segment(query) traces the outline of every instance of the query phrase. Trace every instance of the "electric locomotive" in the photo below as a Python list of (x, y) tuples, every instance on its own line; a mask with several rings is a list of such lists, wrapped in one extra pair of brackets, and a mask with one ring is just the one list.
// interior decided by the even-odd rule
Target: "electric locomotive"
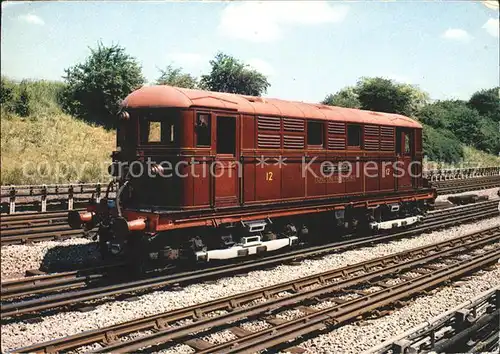
[(97, 228), (101, 252), (106, 256), (127, 257), (131, 260), (164, 261), (187, 259), (198, 261), (223, 260), (270, 252), (310, 240), (329, 242), (343, 235), (361, 232), (375, 232), (413, 225), (419, 223), (436, 198), (436, 191), (428, 186), (422, 176), (422, 127), (417, 121), (402, 115), (259, 97), (163, 86), (144, 87), (131, 93), (123, 102), (118, 118), (117, 146), (110, 169), (116, 189), (116, 199), (105, 198), (85, 212), (69, 212), (69, 224), (74, 228)]

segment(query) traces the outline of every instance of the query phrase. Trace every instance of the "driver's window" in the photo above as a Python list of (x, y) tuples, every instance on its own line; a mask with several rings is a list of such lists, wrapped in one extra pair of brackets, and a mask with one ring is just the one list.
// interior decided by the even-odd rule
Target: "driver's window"
[(404, 150), (405, 154), (411, 154), (411, 137), (409, 132), (406, 132), (404, 135), (405, 140), (404, 143)]
[(207, 147), (211, 146), (211, 123), (210, 114), (202, 113), (198, 113), (196, 119), (195, 133), (196, 135), (196, 146), (201, 147)]

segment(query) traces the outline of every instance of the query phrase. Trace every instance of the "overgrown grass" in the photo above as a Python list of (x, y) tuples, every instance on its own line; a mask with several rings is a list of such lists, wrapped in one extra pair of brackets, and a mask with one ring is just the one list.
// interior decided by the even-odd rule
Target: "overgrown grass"
[(472, 168), (491, 167), (500, 166), (500, 157), (478, 150), (472, 147), (464, 146), (462, 148), (463, 154), (463, 158), (459, 161), (455, 163), (448, 163), (440, 161), (424, 160), (424, 169), (443, 169)]
[(464, 160), (471, 164), (471, 165), (476, 164), (480, 166), (486, 167), (495, 166), (500, 166), (500, 156), (496, 156), (474, 148), (465, 146), (463, 152), (464, 150)]
[[(13, 113), (20, 114), (19, 109), (25, 108), (28, 116), (42, 117), (61, 113), (61, 107), (60, 100), (62, 92), (65, 86), (63, 82), (40, 80), (25, 80), (18, 82), (2, 77), (2, 113), (8, 112)], [(21, 97), (26, 94), (26, 100), (22, 102)], [(20, 107), (24, 105), (26, 107)]]
[(100, 127), (90, 125), (65, 114), (60, 113), (42, 118), (23, 118), (8, 114), (2, 114), (1, 125), (1, 148), (2, 184), (29, 184), (79, 182), (94, 182), (108, 180), (107, 167), (111, 163), (110, 154), (114, 147), (115, 133)]
[[(9, 100), (2, 100), (1, 117), (1, 184), (40, 184), (76, 182), (93, 182), (110, 180), (106, 169), (111, 161), (110, 155), (115, 146), (115, 132), (74, 118), (62, 112), (59, 103), (59, 95), (64, 87), (64, 83), (43, 81), (30, 81), (19, 83), (2, 79), (2, 83), (12, 90)], [(19, 98), (23, 90), (28, 93), (28, 99), (23, 102), (28, 108), (28, 117), (22, 117), (15, 112), (19, 105)]]

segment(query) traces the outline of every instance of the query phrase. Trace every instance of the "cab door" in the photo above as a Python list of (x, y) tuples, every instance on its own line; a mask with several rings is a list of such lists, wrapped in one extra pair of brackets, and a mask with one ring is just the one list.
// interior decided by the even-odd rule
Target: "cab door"
[(234, 206), (238, 204), (239, 186), (239, 168), (237, 158), (239, 151), (238, 143), (239, 139), (238, 134), (239, 120), (239, 116), (235, 115), (217, 115), (216, 120), (216, 155), (212, 170), (213, 177), (215, 185), (214, 202), (215, 207)]
[(413, 174), (411, 170), (412, 162), (414, 158), (415, 149), (414, 142), (413, 129), (397, 128), (396, 133), (396, 150), (398, 159), (395, 174), (397, 177), (397, 184), (398, 190), (414, 188), (413, 187), (414, 178), (412, 178)]

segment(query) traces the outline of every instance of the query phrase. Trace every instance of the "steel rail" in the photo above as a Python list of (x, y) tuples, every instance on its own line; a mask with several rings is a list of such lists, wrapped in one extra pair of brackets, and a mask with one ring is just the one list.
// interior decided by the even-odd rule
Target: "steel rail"
[[(1, 283), (1, 301), (5, 300), (20, 297), (77, 288), (94, 284), (96, 280), (102, 280), (106, 274), (98, 274), (102, 272), (107, 272), (117, 266), (112, 264), (111, 268), (100, 266), (95, 268), (51, 274), (33, 277), (28, 277), (5, 281)], [(490, 202), (486, 202), (481, 205), (467, 205), (434, 212), (428, 215), (425, 221), (444, 219), (454, 216), (454, 217), (467, 214), (472, 210), (476, 212), (481, 209), (493, 208), (495, 204)]]
[[(500, 227), (453, 239), (378, 258), (275, 285), (196, 305), (96, 330), (85, 332), (19, 349), (20, 352), (54, 352), (68, 350), (98, 342), (112, 344), (102, 349), (106, 351), (133, 351), (148, 346), (179, 338), (217, 326), (230, 326), (229, 323), (258, 315), (284, 307), (288, 307), (312, 298), (317, 298), (336, 291), (362, 284), (407, 270), (422, 266), (445, 256), (456, 255), (500, 240)], [(144, 330), (154, 330), (153, 335), (125, 342), (118, 343), (119, 337)], [(186, 319), (194, 319), (194, 322), (181, 327), (169, 327), (167, 324)], [(206, 318), (204, 314), (219, 310), (230, 311), (220, 316)], [(292, 292), (289, 297), (273, 299), (273, 296), (284, 291)], [(267, 299), (265, 303), (251, 304), (259, 299)], [(316, 285), (320, 288), (306, 289)]]
[(25, 244), (29, 244), (33, 242), (50, 241), (58, 241), (68, 239), (68, 238), (85, 237), (85, 234), (83, 230), (65, 229), (63, 230), (56, 230), (48, 232), (44, 232), (31, 234), (27, 234), (11, 236), (2, 236), (0, 239), (2, 246), (6, 245)]
[[(485, 254), (474, 257), (470, 260), (459, 262), (455, 266), (446, 267), (421, 276), (412, 280), (408, 280), (390, 287), (381, 290), (373, 294), (367, 295), (327, 309), (319, 311), (268, 329), (212, 347), (208, 350), (203, 350), (198, 353), (220, 353), (230, 351), (234, 353), (253, 353), (259, 350), (266, 349), (315, 331), (323, 330), (329, 327), (334, 327), (381, 307), (389, 305), (447, 281), (471, 272), (497, 261), (500, 257), (500, 249), (496, 249)], [(112, 351), (114, 346), (105, 349)]]
[(456, 179), (441, 181), (435, 181), (431, 182), (432, 186), (438, 188), (443, 186), (447, 186), (462, 185), (473, 183), (494, 182), (498, 182), (500, 178), (500, 175), (496, 175), (494, 176), (478, 177), (462, 179)]
[[(2, 301), (18, 297), (23, 297), (51, 292), (74, 289), (96, 284), (98, 280), (103, 280), (108, 273), (115, 268), (123, 265), (119, 264), (117, 265), (105, 266), (68, 272), (57, 273), (33, 277), (27, 277), (13, 280), (9, 280), (1, 283), (1, 299)], [(482, 209), (494, 208), (496, 204), (491, 202), (486, 202), (481, 205), (466, 205), (430, 213), (424, 221), (428, 222), (432, 220), (436, 221), (448, 218), (451, 216), (455, 217), (466, 214), (473, 210), (477, 212)], [(304, 251), (308, 251), (305, 247)]]
[(472, 187), (468, 186), (454, 187), (439, 189), (438, 190), (438, 195), (450, 195), (455, 194), (480, 190), (487, 189), (495, 188), (499, 187), (498, 183), (494, 183), (496, 184), (489, 184), (475, 185)]
[(409, 237), (422, 232), (430, 231), (449, 226), (453, 226), (465, 222), (498, 215), (498, 210), (492, 208), (487, 210), (471, 211), (451, 220), (447, 216), (442, 220), (436, 220), (427, 222), (423, 225), (399, 233), (365, 237), (302, 249), (267, 257), (256, 261), (252, 260), (236, 264), (232, 264), (186, 272), (129, 282), (72, 292), (67, 292), (44, 297), (1, 305), (1, 319), (72, 305), (83, 302), (130, 293), (146, 291), (166, 286), (190, 283), (260, 269), (298, 260), (328, 254), (362, 246), (372, 245), (376, 243)]
[(103, 265), (95, 267), (66, 272), (55, 273), (36, 276), (31, 276), (22, 278), (3, 281), (0, 286), (1, 299), (2, 301), (16, 297), (19, 297), (38, 294), (46, 292), (52, 292), (61, 290), (72, 289), (76, 287), (87, 286), (93, 282), (104, 278), (109, 272), (117, 270), (126, 265), (123, 263), (114, 263), (116, 264)]

